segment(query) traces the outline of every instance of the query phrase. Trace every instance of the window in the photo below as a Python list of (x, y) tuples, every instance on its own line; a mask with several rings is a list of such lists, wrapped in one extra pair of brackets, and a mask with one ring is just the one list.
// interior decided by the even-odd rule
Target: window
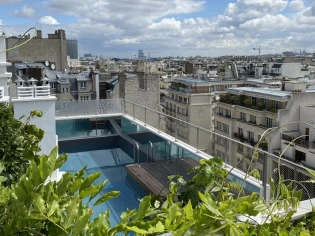
[(51, 87), (52, 89), (56, 89), (56, 83), (54, 81), (52, 84), (51, 82)]
[(252, 105), (256, 106), (257, 105), (257, 101), (256, 97), (252, 97)]
[(250, 115), (250, 123), (256, 124), (256, 116)]
[(269, 128), (273, 127), (273, 120), (270, 118), (266, 118), (266, 124), (267, 128)]
[(89, 100), (89, 96), (80, 96), (80, 100), (82, 101)]
[(252, 142), (254, 142), (254, 133), (250, 131), (248, 131), (248, 140)]
[(226, 110), (226, 117), (230, 118), (231, 116), (231, 110)]
[(279, 102), (277, 101), (273, 101), (273, 108), (277, 110), (279, 109)]
[(221, 125), (222, 123), (217, 121), (217, 129), (220, 130), (221, 130)]
[(219, 115), (223, 115), (223, 113), (224, 109), (220, 107), (218, 109), (218, 113)]
[(220, 85), (214, 85), (214, 91), (220, 91)]
[(66, 91), (68, 94), (69, 92), (69, 88), (67, 86)]
[(215, 141), (218, 145), (222, 146), (228, 149), (229, 147), (229, 143), (227, 139), (222, 137), (216, 136)]
[(246, 113), (240, 112), (240, 119), (246, 121)]
[(243, 129), (242, 128), (238, 128), (238, 135), (239, 137), (243, 137)]
[(62, 88), (62, 93), (65, 93), (65, 88)]
[(265, 107), (267, 106), (267, 100), (266, 99), (262, 99), (262, 104), (266, 106)]
[(86, 82), (80, 82), (80, 87), (82, 88), (86, 88)]
[(222, 131), (226, 133), (229, 133), (229, 125), (227, 125), (223, 123), (217, 121), (217, 129)]

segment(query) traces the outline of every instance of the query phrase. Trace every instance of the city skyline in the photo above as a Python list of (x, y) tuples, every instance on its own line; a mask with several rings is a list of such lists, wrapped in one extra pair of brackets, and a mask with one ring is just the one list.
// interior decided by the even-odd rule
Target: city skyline
[(125, 1), (104, 0), (94, 1), (88, 0), (80, 4), (76, 1), (71, 0), (67, 1), (53, 0), (35, 2), (28, 0), (0, 0), (0, 23), (6, 35), (20, 35), (33, 26), (43, 31), (43, 37), (59, 28), (66, 29), (67, 38), (78, 38), (79, 55), (90, 53), (107, 57), (120, 57), (129, 58), (134, 56), (140, 48), (147, 52), (157, 52), (150, 57), (181, 56), (207, 56), (236, 55), (255, 55), (259, 53), (252, 49), (261, 46), (263, 54), (271, 54), (286, 51), (296, 51), (305, 50), (309, 52), (314, 52), (313, 33), (315, 18), (315, 6), (313, 0), (239, 0), (235, 1), (219, 0), (212, 1), (190, 0), (149, 1), (145, 0)]

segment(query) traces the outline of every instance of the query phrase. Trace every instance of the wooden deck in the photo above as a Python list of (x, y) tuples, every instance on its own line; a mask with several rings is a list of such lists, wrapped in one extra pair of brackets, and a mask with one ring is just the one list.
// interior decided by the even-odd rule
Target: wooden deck
[(199, 162), (186, 157), (182, 159), (179, 158), (165, 161), (154, 162), (154, 164), (146, 163), (141, 163), (140, 167), (136, 164), (127, 165), (126, 169), (129, 175), (133, 177), (147, 192), (153, 194), (158, 195), (167, 196), (169, 192), (168, 180), (168, 176), (175, 175), (179, 175), (183, 176), (186, 181), (190, 179), (195, 175), (193, 174), (188, 175), (189, 170), (195, 166), (199, 165)]

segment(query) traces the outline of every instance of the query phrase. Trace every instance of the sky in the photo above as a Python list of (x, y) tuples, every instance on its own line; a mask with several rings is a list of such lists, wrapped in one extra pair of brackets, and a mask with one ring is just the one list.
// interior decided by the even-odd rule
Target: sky
[(42, 30), (45, 37), (59, 28), (65, 29), (68, 39), (78, 39), (79, 57), (87, 53), (108, 58), (117, 57), (133, 58), (139, 49), (143, 49), (147, 55), (150, 51), (151, 57), (178, 56), (207, 56), (212, 57), (224, 55), (254, 55), (259, 53), (252, 48), (262, 47), (262, 54), (305, 50), (309, 52), (315, 52), (315, 0), (183, 0), (44, 0), (0, 0), (0, 23), (6, 35), (21, 35), (32, 26)]

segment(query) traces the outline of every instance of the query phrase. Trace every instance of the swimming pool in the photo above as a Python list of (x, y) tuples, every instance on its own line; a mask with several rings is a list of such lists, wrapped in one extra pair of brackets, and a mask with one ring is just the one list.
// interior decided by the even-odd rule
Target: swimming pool
[[(109, 181), (103, 191), (98, 196), (94, 198), (90, 204), (92, 207), (96, 200), (105, 193), (111, 191), (120, 191), (120, 196), (117, 197), (97, 206), (93, 207), (94, 212), (92, 217), (94, 218), (104, 211), (110, 210), (110, 222), (112, 226), (116, 225), (120, 220), (120, 214), (128, 209), (136, 209), (139, 204), (138, 198), (139, 200), (148, 194), (126, 173), (124, 165), (129, 163), (133, 163), (133, 159), (129, 157), (129, 155), (119, 148), (114, 148), (114, 149), (86, 151), (80, 152), (69, 153), (67, 162), (61, 167), (60, 171), (69, 171), (73, 173), (81, 169), (85, 166), (88, 165), (86, 172), (87, 175), (97, 172), (101, 172), (100, 178), (95, 181), (95, 184), (103, 183), (107, 178)], [(84, 200), (87, 204), (88, 198)], [(119, 157), (120, 162), (116, 163)]]

